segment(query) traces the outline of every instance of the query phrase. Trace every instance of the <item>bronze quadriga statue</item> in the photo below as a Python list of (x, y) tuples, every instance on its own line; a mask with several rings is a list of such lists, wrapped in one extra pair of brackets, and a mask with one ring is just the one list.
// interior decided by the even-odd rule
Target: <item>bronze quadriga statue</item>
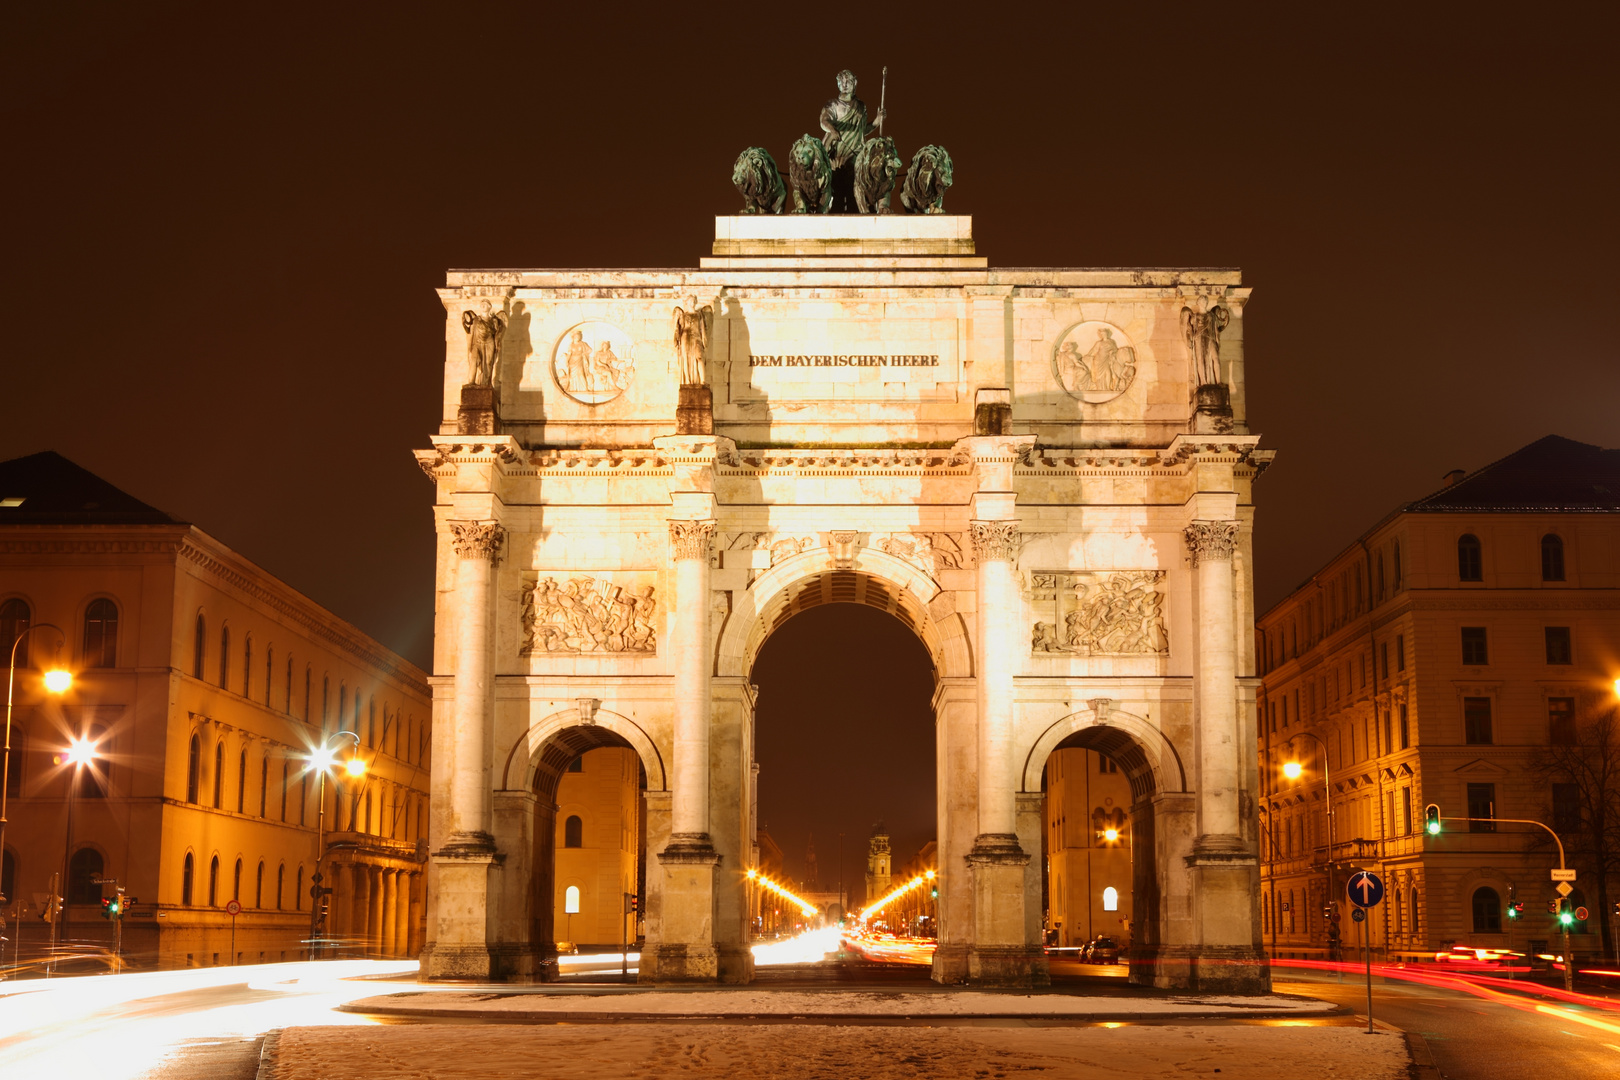
[(829, 213), (832, 204), (831, 179), (831, 165), (822, 141), (808, 133), (795, 142), (791, 150), (789, 175), (795, 201), (794, 213)]
[(743, 214), (781, 214), (786, 196), (786, 191), (776, 163), (768, 151), (760, 147), (750, 147), (742, 152), (734, 165), (733, 183), (744, 199)]
[(903, 163), (891, 138), (879, 136), (866, 141), (858, 152), (855, 162), (854, 188), (855, 198), (859, 212), (863, 214), (890, 214), (889, 198), (899, 176)]
[(902, 203), (908, 212), (938, 214), (943, 212), (943, 201), (945, 193), (952, 183), (952, 165), (950, 157), (943, 147), (931, 145), (922, 148), (914, 155), (907, 173), (901, 196)]

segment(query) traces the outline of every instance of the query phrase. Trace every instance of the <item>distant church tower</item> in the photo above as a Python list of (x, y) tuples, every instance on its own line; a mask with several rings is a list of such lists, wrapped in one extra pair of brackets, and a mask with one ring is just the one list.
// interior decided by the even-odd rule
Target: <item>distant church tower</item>
[(804, 889), (808, 892), (820, 892), (820, 883), (817, 859), (814, 847), (812, 832), (808, 837), (805, 859), (805, 870)]
[(874, 827), (869, 842), (865, 903), (870, 905), (889, 892), (892, 886), (890, 851), (890, 839), (883, 822), (879, 821)]

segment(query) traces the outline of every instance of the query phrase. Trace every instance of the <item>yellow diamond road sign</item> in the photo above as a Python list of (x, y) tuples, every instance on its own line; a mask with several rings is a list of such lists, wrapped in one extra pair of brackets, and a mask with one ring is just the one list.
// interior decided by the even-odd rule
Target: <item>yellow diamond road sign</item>
[(1556, 890), (1561, 897), (1567, 897), (1573, 891), (1571, 886), (1566, 882), (1561, 882), (1557, 885)]

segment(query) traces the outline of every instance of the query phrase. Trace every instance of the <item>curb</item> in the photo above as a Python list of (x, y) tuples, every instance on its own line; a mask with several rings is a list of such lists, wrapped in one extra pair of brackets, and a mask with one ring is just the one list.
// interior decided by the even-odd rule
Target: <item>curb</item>
[(275, 1029), (266, 1033), (261, 1044), (261, 1050), (258, 1068), (256, 1074), (256, 1080), (276, 1080), (277, 1070), (277, 1061), (281, 1029)]
[[(873, 1026), (927, 1023), (1040, 1022), (1077, 1025), (1102, 1022), (1209, 1021), (1326, 1018), (1352, 1015), (1352, 1009), (1340, 1005), (1302, 1017), (1298, 1011), (1261, 1010), (1242, 1013), (1178, 1012), (1034, 1013), (797, 1013), (743, 1012), (732, 1013), (624, 1012), (530, 1010), (526, 1011), (389, 1007), (360, 1008), (341, 1004), (335, 1011), (400, 1019), (451, 1020), (522, 1024), (721, 1023), (836, 1024)], [(261, 1071), (259, 1080), (274, 1080)]]
[(1405, 1035), (1411, 1060), (1409, 1067), (1409, 1077), (1413, 1080), (1440, 1080), (1441, 1074), (1433, 1061), (1432, 1054), (1425, 1038), (1416, 1032), (1406, 1031)]

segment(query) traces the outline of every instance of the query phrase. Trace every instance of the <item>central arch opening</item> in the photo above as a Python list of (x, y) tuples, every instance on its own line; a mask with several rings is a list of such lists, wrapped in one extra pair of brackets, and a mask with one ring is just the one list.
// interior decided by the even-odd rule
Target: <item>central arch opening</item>
[[(769, 887), (754, 888), (749, 911), (759, 977), (769, 979), (777, 961), (818, 963), (820, 943), (839, 950), (839, 922), (858, 913), (905, 882), (937, 868), (935, 660), (922, 638), (927, 615), (908, 592), (869, 574), (833, 570), (790, 588), (763, 615), (768, 632), (752, 666), (751, 680), (758, 688), (754, 734), (758, 780), (755, 870), (806, 903), (802, 907)], [(871, 928), (918, 945), (872, 961), (907, 963), (925, 972), (938, 914), (928, 888), (917, 888), (896, 899), (870, 919)], [(804, 940), (811, 951), (775, 948), (774, 942)], [(855, 956), (845, 941), (845, 969), (862, 964)]]

